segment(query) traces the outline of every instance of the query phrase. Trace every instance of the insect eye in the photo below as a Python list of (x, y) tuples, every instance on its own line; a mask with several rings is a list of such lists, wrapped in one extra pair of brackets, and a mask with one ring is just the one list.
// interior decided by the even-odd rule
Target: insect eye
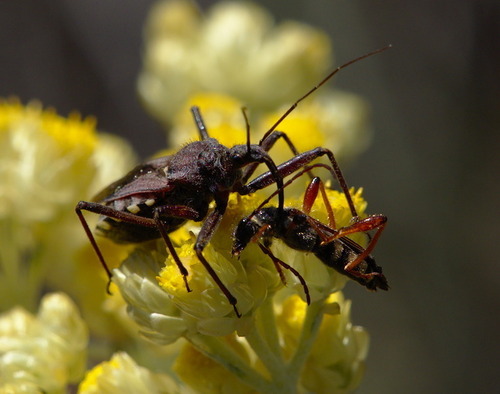
[(235, 166), (236, 167), (240, 167), (245, 165), (248, 164), (247, 151), (246, 146), (236, 146), (231, 149), (230, 157), (231, 161)]

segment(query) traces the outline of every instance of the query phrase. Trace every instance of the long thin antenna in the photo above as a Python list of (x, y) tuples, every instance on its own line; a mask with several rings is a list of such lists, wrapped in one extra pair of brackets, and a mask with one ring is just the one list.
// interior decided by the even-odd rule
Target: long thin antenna
[(260, 141), (258, 145), (262, 145), (262, 143), (277, 127), (298, 105), (302, 101), (318, 89), (328, 81), (338, 72), (342, 69), (347, 67), (354, 63), (376, 54), (380, 53), (392, 47), (392, 45), (388, 45), (388, 46), (381, 48), (356, 58), (340, 66), (335, 69), (329, 74), (320, 82), (294, 103), (274, 124), (264, 135)]
[(247, 109), (246, 107), (242, 107), (241, 110), (244, 117), (246, 128), (246, 138), (247, 154), (250, 155), (250, 148), (250, 125), (247, 113)]
[(210, 137), (207, 130), (200, 112), (200, 110), (198, 106), (194, 106), (190, 108), (193, 115), (196, 124), (201, 140), (206, 140)]

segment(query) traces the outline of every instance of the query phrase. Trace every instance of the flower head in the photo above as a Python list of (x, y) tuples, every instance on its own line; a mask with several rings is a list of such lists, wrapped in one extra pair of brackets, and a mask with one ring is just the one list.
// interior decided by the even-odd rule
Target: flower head
[[(198, 138), (186, 108), (199, 104), (212, 137), (221, 138), (220, 142), (228, 146), (246, 141), (241, 106), (248, 108), (253, 139), (258, 140), (295, 100), (301, 97), (324, 77), (331, 63), (331, 43), (325, 34), (309, 26), (295, 22), (276, 24), (267, 12), (253, 3), (243, 2), (221, 2), (215, 5), (204, 15), (188, 0), (165, 0), (157, 3), (151, 11), (146, 31), (146, 48), (143, 66), (138, 83), (139, 93), (150, 112), (169, 128), (169, 139), (173, 146)], [(319, 146), (328, 146), (343, 160), (352, 158), (364, 150), (369, 143), (368, 106), (362, 99), (352, 94), (331, 90), (325, 86), (299, 105), (301, 109), (291, 114), (278, 128), (287, 133), (300, 152)], [(291, 157), (290, 149), (274, 149), (273, 157), (278, 164)], [(211, 131), (222, 123), (227, 132), (216, 137)]]
[[(290, 266), (290, 270), (282, 269), (253, 242), (237, 258), (231, 257), (232, 241), (230, 236), (241, 219), (250, 214), (271, 191), (267, 189), (248, 196), (231, 195), (223, 219), (202, 252), (205, 260), (201, 261), (193, 248), (203, 222), (189, 223), (170, 235), (179, 259), (165, 255), (163, 242), (156, 243), (154, 248), (140, 248), (116, 271), (116, 282), (128, 304), (131, 314), (148, 338), (158, 343), (170, 343), (183, 336), (190, 342), (175, 365), (180, 376), (194, 388), (202, 387), (210, 392), (203, 369), (213, 371), (213, 391), (235, 389), (227, 371), (238, 371), (241, 380), (255, 391), (272, 391), (268, 387), (286, 387), (291, 390), (312, 385), (301, 372), (306, 363), (314, 364), (310, 356), (324, 313), (342, 314), (345, 308), (341, 302), (327, 302), (329, 295), (342, 289), (347, 279), (327, 266), (313, 255), (294, 250), (275, 238), (269, 248), (276, 257)], [(323, 34), (309, 27), (291, 22), (274, 27), (271, 17), (252, 3), (221, 3), (210, 10), (205, 19), (189, 1), (160, 1), (152, 11), (147, 30), (147, 44), (143, 70), (139, 79), (139, 92), (148, 109), (171, 129), (171, 143), (178, 146), (200, 139), (188, 108), (195, 105), (199, 107), (210, 136), (229, 147), (247, 142), (246, 125), (251, 128), (252, 143), (256, 143), (294, 101), (314, 86), (329, 66), (330, 44)], [(367, 139), (366, 104), (355, 96), (321, 88), (279, 125), (300, 153), (323, 145), (341, 156), (350, 157), (365, 148)], [(327, 197), (335, 213), (336, 227), (349, 224), (351, 212), (342, 193), (327, 191)], [(286, 206), (302, 209), (302, 201), (299, 196), (305, 187), (307, 175), (286, 188)], [(274, 322), (290, 311), (283, 303), (290, 299), (300, 304), (295, 331)], [(269, 152), (276, 164), (290, 159), (294, 152), (281, 141)], [(328, 225), (325, 204), (318, 198), (310, 215)], [(352, 197), (360, 215), (364, 215), (365, 203), (359, 190)], [(333, 348), (340, 360), (362, 360), (363, 356), (349, 358), (347, 349)], [(311, 297), (311, 306), (289, 295), (298, 294), (304, 301), (306, 285)], [(243, 317), (236, 316), (227, 293), (237, 299), (236, 307)], [(223, 288), (206, 269), (207, 262), (214, 271)], [(248, 106), (249, 121), (247, 125), (241, 109)], [(357, 242), (366, 242), (365, 234), (354, 234)], [(322, 370), (327, 371), (331, 364), (320, 363)], [(186, 277), (181, 274), (180, 264), (188, 273)], [(320, 384), (318, 392), (328, 392)], [(214, 365), (214, 359), (226, 369)], [(349, 382), (358, 382), (341, 374)], [(284, 271), (281, 278), (277, 269)]]
[(160, 344), (168, 344), (174, 342), (187, 332), (188, 326), (181, 316), (180, 312), (171, 301), (167, 293), (162, 290), (158, 284), (156, 278), (166, 257), (165, 247), (151, 248), (137, 248), (123, 263), (120, 267), (114, 270), (113, 281), (118, 287), (128, 306), (129, 315), (135, 320), (144, 336)]
[[(42, 284), (56, 284), (59, 289), (71, 290), (67, 284), (75, 265), (70, 263), (74, 254), (85, 242), (85, 235), (74, 214), (74, 206), (78, 200), (90, 198), (97, 190), (123, 173), (133, 160), (131, 149), (119, 138), (97, 133), (95, 119), (90, 117), (84, 119), (76, 113), (66, 118), (58, 115), (51, 109), (44, 110), (39, 102), (34, 102), (24, 105), (14, 99), (0, 101), (0, 176), (2, 180), (0, 187), (0, 233), (2, 237), (0, 248), (0, 268), (5, 274), (0, 279), (0, 304), (6, 308), (19, 303), (33, 309)], [(52, 275), (46, 275), (50, 268)]]
[[(342, 292), (336, 292), (329, 297), (325, 304), (325, 313), (314, 344), (306, 361), (301, 381), (302, 385), (310, 391), (317, 393), (346, 393), (351, 392), (359, 385), (364, 369), (364, 363), (368, 350), (369, 336), (364, 328), (357, 326), (353, 326), (350, 320), (350, 301), (344, 299)], [(295, 295), (285, 300), (281, 313), (278, 317), (277, 322), (283, 335), (285, 354), (292, 354), (300, 344), (304, 321), (307, 313), (306, 307)]]
[[(190, 223), (172, 234), (179, 259), (187, 271), (188, 292), (185, 280), (172, 256), (167, 255), (162, 241), (136, 250), (115, 273), (114, 279), (128, 304), (129, 312), (148, 339), (160, 344), (172, 343), (182, 336), (192, 343), (178, 357), (176, 369), (184, 381), (193, 388), (206, 387), (207, 392), (215, 392), (223, 387), (238, 387), (242, 384), (233, 380), (227, 369), (245, 370), (241, 390), (246, 390), (246, 384), (258, 390), (285, 380), (287, 375), (286, 364), (292, 360), (298, 365), (309, 365), (308, 374), (317, 364), (323, 375), (334, 374), (339, 388), (343, 382), (350, 387), (355, 387), (359, 382), (366, 350), (362, 345), (364, 329), (351, 327), (349, 316), (349, 305), (338, 292), (347, 281), (346, 277), (331, 269), (313, 256), (292, 249), (276, 239), (271, 247), (274, 255), (296, 269), (307, 283), (312, 303), (309, 307), (296, 295), (290, 298), (290, 293), (298, 294), (304, 299), (304, 288), (297, 276), (286, 270), (286, 286), (282, 282), (274, 264), (256, 245), (250, 244), (236, 260), (230, 253), (232, 241), (228, 236), (239, 221), (261, 203), (263, 197), (257, 194), (250, 196), (231, 195), (225, 215), (216, 233), (203, 251), (203, 255), (228, 290), (238, 301), (236, 305), (242, 317), (237, 317), (223, 291), (214, 281), (194, 252), (194, 243), (201, 224)], [(327, 196), (336, 216), (337, 223), (341, 226), (349, 223), (349, 209), (344, 194), (327, 189)], [(332, 364), (314, 346), (316, 336), (333, 329), (335, 341), (325, 341), (335, 354), (336, 363)], [(326, 378), (314, 386), (314, 378), (301, 374), (298, 366), (296, 381), (291, 380), (286, 387), (294, 387), (297, 382), (318, 388), (318, 392), (328, 392)], [(319, 197), (310, 214), (327, 223), (325, 204)], [(354, 203), (362, 216), (366, 205), (359, 191), (352, 190)], [(332, 321), (327, 317), (319, 330), (311, 325), (315, 318), (321, 319), (324, 313), (343, 317)], [(289, 198), (286, 205), (300, 207), (302, 200)], [(284, 358), (274, 357), (265, 361), (270, 352), (278, 352)], [(276, 382), (270, 383), (265, 380), (277, 373)], [(211, 381), (212, 390), (204, 383), (207, 378)], [(211, 361), (214, 356), (225, 368)], [(273, 315), (277, 318), (278, 326), (273, 326)], [(198, 365), (206, 372), (195, 372)], [(328, 298), (332, 293), (336, 294), (335, 298)], [(205, 373), (214, 370), (210, 377)], [(277, 342), (265, 344), (265, 340)]]
[[(0, 174), (2, 181), (2, 188), (0, 194), (0, 218), (11, 216), (29, 223), (49, 220), (59, 213), (63, 204), (71, 203), (84, 193), (94, 177), (96, 171), (95, 167), (87, 167), (98, 144), (98, 138), (95, 132), (95, 120), (91, 118), (82, 120), (79, 115), (74, 114), (67, 118), (60, 117), (52, 110), (43, 111), (39, 103), (33, 102), (24, 107), (17, 101), (0, 101), (0, 142), (1, 156)], [(74, 185), (66, 180), (75, 175), (81, 180)]]
[(110, 360), (99, 364), (87, 373), (85, 379), (80, 383), (78, 394), (92, 394), (135, 393), (133, 394), (166, 393), (173, 394), (181, 392), (180, 388), (172, 378), (164, 374), (156, 373), (138, 365), (127, 353), (120, 352), (113, 355)]
[(0, 316), (0, 391), (6, 390), (10, 387), (19, 388), (34, 388), (46, 392), (62, 392), (69, 383), (75, 383), (82, 377), (86, 360), (86, 350), (88, 338), (87, 328), (72, 301), (63, 294), (56, 293), (45, 296), (42, 300), (38, 314), (35, 316), (18, 307)]
[[(173, 368), (177, 375), (189, 386), (199, 393), (215, 394), (222, 393), (243, 393), (251, 394), (256, 392), (252, 388), (246, 385), (234, 374), (217, 362), (199, 351), (192, 345), (187, 342), (182, 348), (177, 358)], [(247, 357), (247, 351), (239, 342), (232, 340), (227, 341), (229, 347), (244, 358)]]
[(286, 22), (275, 26), (272, 17), (263, 9), (250, 2), (221, 2), (213, 6), (204, 17), (192, 3), (184, 0), (161, 1), (152, 9), (146, 32), (146, 51), (143, 70), (140, 76), (138, 86), (141, 97), (150, 111), (168, 124), (188, 97), (195, 92), (204, 91), (224, 93), (238, 98), (253, 110), (271, 109), (296, 98), (319, 79), (329, 66), (331, 54), (329, 39), (325, 34), (309, 26), (296, 22)]

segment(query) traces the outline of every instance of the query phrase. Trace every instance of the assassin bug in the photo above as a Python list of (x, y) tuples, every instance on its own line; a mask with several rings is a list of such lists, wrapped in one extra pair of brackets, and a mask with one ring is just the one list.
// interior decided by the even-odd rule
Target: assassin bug
[[(389, 286), (385, 277), (382, 273), (382, 268), (377, 265), (370, 253), (375, 246), (387, 222), (386, 215), (373, 215), (363, 219), (355, 219), (354, 223), (344, 227), (336, 228), (333, 212), (320, 178), (314, 177), (310, 183), (304, 195), (303, 211), (293, 208), (285, 208), (281, 211), (275, 207), (264, 207), (274, 195), (274, 193), (267, 199), (250, 215), (240, 221), (234, 232), (233, 255), (238, 257), (249, 242), (257, 242), (262, 252), (270, 257), (278, 271), (283, 282), (284, 278), (281, 268), (289, 269), (300, 281), (304, 289), (307, 303), (310, 303), (309, 291), (304, 279), (297, 271), (275, 256), (270, 249), (273, 238), (280, 239), (288, 246), (296, 250), (313, 253), (323, 263), (371, 290), (388, 290)], [(328, 226), (315, 219), (309, 215), (319, 191), (321, 192), (329, 218)], [(350, 239), (347, 235), (360, 232), (366, 232), (372, 230), (377, 230), (365, 249)], [(304, 169), (284, 185), (285, 187), (298, 177), (313, 167), (329, 167), (321, 164), (317, 164)]]
[[(198, 258), (233, 307), (237, 317), (241, 316), (236, 306), (237, 300), (222, 282), (203, 255), (203, 250), (214, 234), (226, 210), (229, 194), (233, 192), (245, 195), (276, 183), (278, 196), (278, 211), (283, 211), (284, 198), (283, 177), (295, 172), (320, 156), (327, 155), (342, 189), (347, 194), (347, 186), (334, 156), (330, 150), (320, 147), (299, 154), (285, 133), (276, 131), (277, 126), (305, 99), (342, 69), (357, 61), (383, 51), (385, 47), (350, 61), (336, 68), (317, 85), (296, 101), (275, 123), (265, 134), (258, 144), (250, 144), (249, 125), (247, 120), (247, 143), (229, 148), (210, 137), (197, 107), (191, 108), (201, 140), (190, 143), (173, 155), (161, 157), (139, 165), (122, 178), (108, 186), (91, 201), (80, 201), (75, 209), (89, 240), (110, 280), (112, 275), (83, 215), (83, 210), (99, 214), (100, 218), (97, 227), (100, 234), (118, 243), (135, 243), (163, 237), (169, 251), (183, 276), (187, 291), (191, 291), (187, 279), (188, 272), (181, 262), (169, 237), (169, 233), (177, 229), (187, 220), (204, 221), (194, 246)], [(285, 140), (295, 156), (277, 167), (267, 152), (280, 137)], [(269, 171), (248, 182), (259, 163), (264, 163)], [(215, 201), (215, 208), (209, 213), (209, 203)], [(354, 204), (349, 200), (351, 211), (355, 213)]]

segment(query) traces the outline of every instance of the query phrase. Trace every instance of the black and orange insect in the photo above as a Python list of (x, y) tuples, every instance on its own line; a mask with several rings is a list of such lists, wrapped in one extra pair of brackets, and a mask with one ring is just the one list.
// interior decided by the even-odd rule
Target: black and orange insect
[[(280, 267), (291, 270), (294, 275), (298, 277), (304, 288), (307, 302), (311, 302), (306, 282), (298, 272), (273, 254), (270, 248), (274, 239), (280, 239), (289, 247), (295, 250), (313, 253), (321, 262), (353, 280), (370, 290), (389, 290), (388, 283), (382, 271), (370, 254), (375, 246), (387, 222), (386, 215), (372, 215), (360, 220), (356, 213), (352, 224), (344, 227), (336, 228), (333, 211), (327, 197), (323, 184), (319, 177), (314, 177), (305, 192), (302, 211), (295, 208), (284, 208), (283, 211), (275, 207), (264, 207), (269, 199), (265, 200), (253, 213), (239, 222), (234, 234), (233, 255), (238, 256), (250, 242), (257, 242), (261, 250), (273, 260), (283, 282), (284, 278)], [(309, 215), (320, 189), (330, 222), (327, 226)], [(376, 230), (366, 249), (346, 236), (353, 233), (366, 232)]]

